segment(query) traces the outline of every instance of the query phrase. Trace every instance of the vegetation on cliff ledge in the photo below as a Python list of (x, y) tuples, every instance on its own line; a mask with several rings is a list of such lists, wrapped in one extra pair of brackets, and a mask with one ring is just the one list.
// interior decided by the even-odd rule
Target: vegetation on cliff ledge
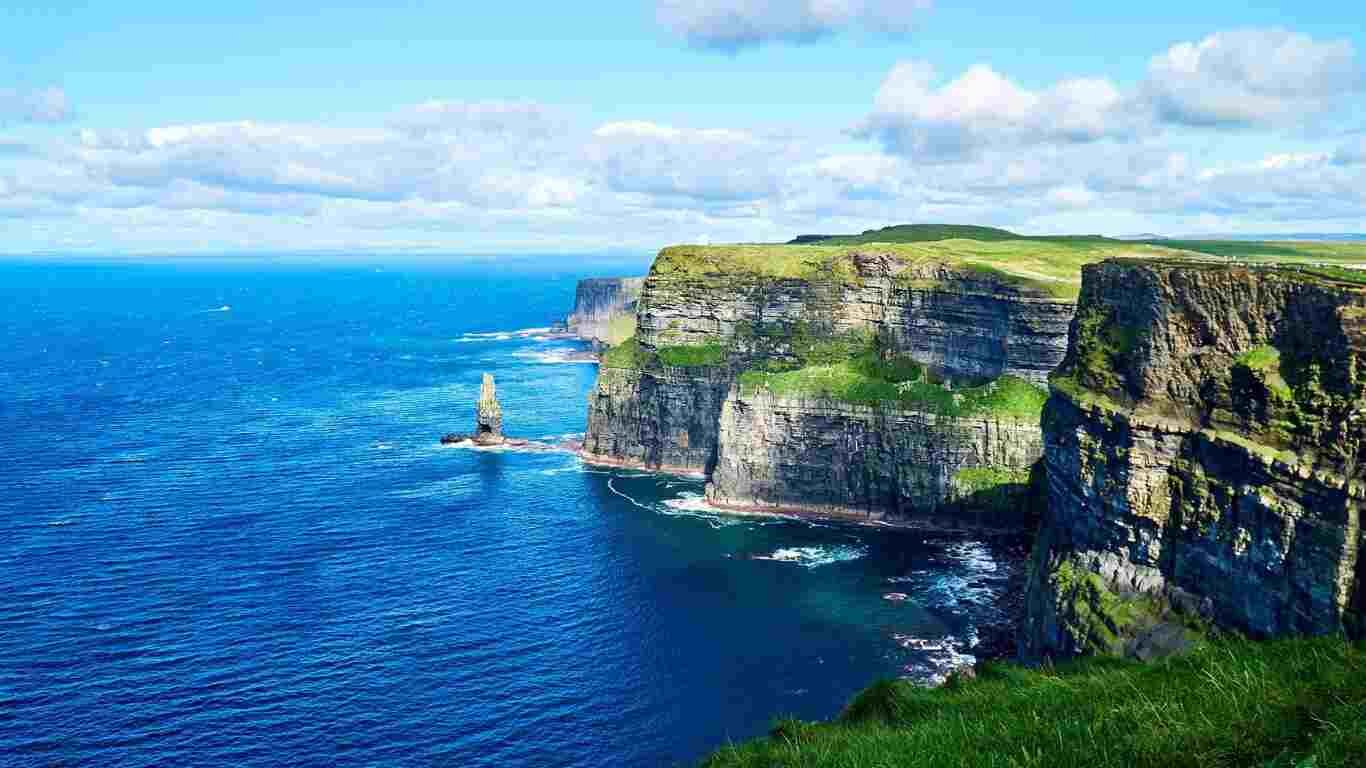
[(641, 369), (649, 364), (653, 356), (644, 348), (640, 346), (636, 338), (632, 336), (621, 343), (609, 348), (602, 353), (600, 363), (603, 368)]
[(984, 665), (973, 680), (954, 678), (941, 689), (925, 689), (903, 681), (877, 683), (858, 695), (833, 723), (780, 721), (767, 738), (723, 748), (703, 763), (708, 768), (897, 766), (907, 768), (1335, 768), (1361, 765), (1366, 752), (1366, 648), (1333, 638), (1257, 642), (1228, 640), (1207, 644), (1190, 654), (1148, 664), (1111, 658), (1088, 658), (1034, 670), (1000, 662)]
[(748, 394), (766, 391), (778, 396), (825, 398), (854, 404), (871, 405), (884, 403), (951, 416), (986, 414), (1033, 420), (1038, 420), (1047, 396), (1043, 390), (1020, 378), (1007, 375), (983, 384), (954, 387), (951, 382), (937, 378), (925, 367), (905, 357), (884, 358), (874, 345), (861, 347), (846, 341), (835, 340), (815, 347), (803, 355), (803, 366), (792, 368), (771, 362), (769, 368), (746, 371), (740, 378), (741, 392)]

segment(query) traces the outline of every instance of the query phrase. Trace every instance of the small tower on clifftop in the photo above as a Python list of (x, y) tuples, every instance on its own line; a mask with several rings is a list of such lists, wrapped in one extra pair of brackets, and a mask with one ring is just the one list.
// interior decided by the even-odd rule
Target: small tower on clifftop
[(501, 408), (496, 397), (496, 387), (492, 374), (484, 373), (477, 408), (476, 429), (473, 438), (475, 442), (481, 445), (494, 445), (504, 443), (504, 436), (502, 430), (502, 417)]

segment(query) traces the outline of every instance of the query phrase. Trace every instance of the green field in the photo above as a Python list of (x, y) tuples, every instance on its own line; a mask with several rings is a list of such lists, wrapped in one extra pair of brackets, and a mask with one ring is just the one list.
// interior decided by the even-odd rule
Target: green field
[(1148, 664), (1112, 658), (1086, 658), (1050, 668), (1029, 669), (1007, 663), (987, 663), (973, 680), (953, 680), (939, 689), (924, 689), (907, 682), (880, 681), (857, 696), (834, 722), (779, 721), (768, 737), (722, 748), (704, 762), (706, 768), (1075, 768), (1346, 768), (1366, 765), (1366, 650), (1338, 638), (1267, 641), (1216, 641), (1183, 656)]
[(797, 244), (680, 245), (663, 249), (656, 259), (651, 275), (712, 280), (781, 279), (856, 281), (851, 255), (856, 252), (890, 253), (913, 265), (936, 262), (973, 271), (1019, 289), (1074, 300), (1080, 288), (1080, 270), (1085, 265), (1109, 258), (1224, 259), (1248, 263), (1312, 265), (1316, 272), (1339, 279), (1366, 280), (1343, 266), (1366, 265), (1366, 243), (1215, 241), (1122, 241), (1093, 236), (1026, 237), (993, 228), (921, 225), (872, 231), (858, 236), (807, 236), (825, 239)]

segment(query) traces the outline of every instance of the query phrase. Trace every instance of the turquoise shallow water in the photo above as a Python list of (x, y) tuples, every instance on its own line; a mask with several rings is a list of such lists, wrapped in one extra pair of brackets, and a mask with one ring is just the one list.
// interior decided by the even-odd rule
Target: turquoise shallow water
[(0, 763), (7, 765), (281, 765), (637, 766), (688, 762), (727, 741), (761, 734), (776, 714), (825, 717), (878, 675), (929, 677), (998, 636), (1018, 568), (1019, 540), (719, 516), (699, 505), (700, 480), (587, 467), (565, 453), (478, 452), (438, 445), (442, 432), (470, 429), (481, 371), (495, 373), (509, 434), (553, 440), (582, 431), (594, 366), (554, 362), (575, 344), (545, 340), (537, 330), (568, 312), (580, 269), (232, 264), (55, 265), (0, 264), (0, 613)]

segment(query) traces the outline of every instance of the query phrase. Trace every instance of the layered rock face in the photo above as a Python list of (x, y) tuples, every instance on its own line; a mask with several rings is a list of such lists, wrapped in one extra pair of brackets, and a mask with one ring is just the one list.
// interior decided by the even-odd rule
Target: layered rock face
[(1366, 433), (1366, 286), (1307, 271), (1253, 269), (1223, 265), (1107, 262), (1087, 268), (1067, 358), (1055, 378), (1044, 416), (1048, 505), (1036, 550), (1020, 647), (1026, 657), (1095, 652), (1143, 654), (1149, 641), (1211, 623), (1259, 636), (1357, 630), (1363, 599), (1361, 510), (1366, 501), (1360, 458)]
[(1043, 450), (1038, 420), (991, 416), (951, 417), (886, 405), (858, 405), (822, 399), (789, 398), (758, 392), (728, 398), (721, 409), (719, 458), (706, 492), (710, 503), (740, 511), (797, 511), (862, 519), (911, 518), (954, 525), (1017, 528), (1034, 512), (1029, 496), (1031, 469)]
[(644, 282), (644, 277), (611, 277), (607, 278), (592, 278), (580, 280), (577, 285), (574, 309), (566, 320), (567, 328), (584, 340), (607, 343), (611, 336), (612, 322), (632, 316)]
[[(710, 474), (709, 498), (735, 508), (901, 516), (947, 509), (974, 493), (959, 475), (964, 468), (995, 469), (1008, 474), (1013, 487), (1040, 454), (1038, 423), (1002, 424), (989, 419), (958, 421), (897, 407), (875, 408), (838, 403), (741, 396), (739, 374), (764, 366), (798, 364), (801, 350), (816, 341), (861, 331), (874, 336), (885, 354), (912, 357), (948, 380), (981, 380), (1010, 375), (1040, 384), (1063, 357), (1074, 303), (982, 272), (931, 262), (911, 262), (874, 249), (850, 252), (844, 272), (812, 280), (722, 272), (700, 274), (672, 271), (663, 253), (646, 280), (637, 309), (637, 335), (625, 360), (604, 359), (596, 388), (589, 396), (589, 420), (584, 451), (589, 459), (652, 468)], [(860, 467), (857, 472), (824, 462)]]

